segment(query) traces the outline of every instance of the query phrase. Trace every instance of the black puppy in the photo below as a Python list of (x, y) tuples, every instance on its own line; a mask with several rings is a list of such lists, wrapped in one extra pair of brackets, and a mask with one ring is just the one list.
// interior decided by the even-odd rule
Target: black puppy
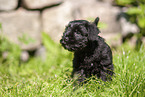
[(98, 76), (96, 77), (100, 78), (104, 81), (111, 80), (111, 76), (113, 75), (113, 71), (112, 56), (112, 52), (109, 46), (105, 43), (104, 39), (97, 35), (100, 33), (100, 32), (97, 26), (98, 22), (99, 22), (99, 18), (97, 17), (93, 23), (91, 23), (85, 20), (77, 20), (69, 22), (68, 26), (66, 26), (65, 32), (64, 32), (61, 40), (60, 41), (60, 42), (64, 48), (70, 51), (74, 51), (73, 68), (72, 76), (73, 78), (75, 74), (79, 75), (79, 79), (77, 79), (81, 82), (85, 80), (85, 78), (87, 78), (93, 75)]

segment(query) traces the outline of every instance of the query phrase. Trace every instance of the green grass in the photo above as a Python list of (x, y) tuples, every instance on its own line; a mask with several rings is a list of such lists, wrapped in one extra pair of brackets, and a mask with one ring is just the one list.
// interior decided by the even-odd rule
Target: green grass
[[(10, 49), (2, 48), (2, 44), (3, 46), (5, 42), (0, 42), (0, 55), (1, 55), (2, 51), (6, 51), (10, 53), (10, 56), (8, 56), (8, 59), (4, 59), (0, 56), (0, 97), (40, 97), (44, 96), (45, 97), (101, 97), (145, 97), (145, 48), (143, 47), (138, 51), (131, 49), (127, 45), (120, 47), (120, 50), (115, 51), (114, 49), (113, 54), (113, 59), (115, 71), (115, 75), (113, 77), (113, 81), (109, 82), (102, 82), (102, 81), (98, 79), (94, 80), (94, 78), (90, 78), (89, 82), (86, 84), (80, 87), (80, 86), (73, 87), (74, 80), (70, 78), (71, 73), (72, 69), (72, 57), (73, 59), (72, 53), (70, 53), (65, 50), (59, 45), (50, 40), (50, 39), (47, 35), (43, 34), (43, 42), (47, 50), (47, 56), (46, 61), (44, 61), (38, 58), (32, 58), (26, 63), (20, 63), (18, 57), (17, 51), (20, 51), (20, 49), (14, 45), (15, 49), (14, 51), (12, 46), (8, 48)], [(5, 46), (9, 46), (8, 43), (6, 43)]]

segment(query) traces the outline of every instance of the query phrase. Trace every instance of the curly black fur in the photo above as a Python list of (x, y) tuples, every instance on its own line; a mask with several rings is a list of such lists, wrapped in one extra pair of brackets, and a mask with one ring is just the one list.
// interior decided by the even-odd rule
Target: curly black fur
[(104, 81), (111, 80), (111, 76), (113, 75), (113, 71), (112, 56), (112, 52), (109, 46), (105, 43), (104, 39), (97, 35), (100, 33), (100, 32), (97, 26), (98, 22), (99, 22), (99, 18), (97, 17), (93, 23), (91, 23), (85, 20), (77, 20), (69, 22), (68, 26), (67, 26), (60, 42), (64, 48), (70, 51), (74, 51), (73, 68), (72, 77), (76, 74), (80, 75), (78, 80), (81, 82), (85, 80), (85, 78), (91, 77), (92, 75), (96, 75), (97, 77), (102, 79)]

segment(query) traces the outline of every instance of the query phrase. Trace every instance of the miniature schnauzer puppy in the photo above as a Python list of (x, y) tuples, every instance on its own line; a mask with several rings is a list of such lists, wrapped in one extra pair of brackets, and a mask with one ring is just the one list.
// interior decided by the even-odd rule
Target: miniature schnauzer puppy
[(98, 35), (100, 32), (97, 26), (99, 21), (99, 20), (98, 16), (93, 23), (89, 22), (85, 20), (78, 20), (70, 21), (68, 25), (66, 27), (61, 40), (60, 41), (60, 42), (64, 48), (70, 51), (74, 52), (73, 67), (72, 77), (74, 77), (75, 74), (79, 75), (78, 80), (80, 82), (82, 82), (86, 80), (84, 79), (91, 77), (92, 75), (102, 79), (104, 81), (112, 80), (111, 79), (112, 74), (113, 76), (113, 69), (112, 56), (112, 52), (110, 48), (104, 40), (103, 38)]

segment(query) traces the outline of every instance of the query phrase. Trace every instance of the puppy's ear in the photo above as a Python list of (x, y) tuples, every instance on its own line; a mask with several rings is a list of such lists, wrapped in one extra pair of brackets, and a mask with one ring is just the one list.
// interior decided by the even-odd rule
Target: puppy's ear
[(98, 35), (100, 32), (97, 26), (99, 21), (99, 17), (97, 17), (93, 23), (88, 26), (88, 33), (89, 31), (88, 39), (91, 41), (96, 41), (98, 37)]
[(98, 26), (99, 18), (98, 16), (94, 21), (94, 23), (97, 27)]

